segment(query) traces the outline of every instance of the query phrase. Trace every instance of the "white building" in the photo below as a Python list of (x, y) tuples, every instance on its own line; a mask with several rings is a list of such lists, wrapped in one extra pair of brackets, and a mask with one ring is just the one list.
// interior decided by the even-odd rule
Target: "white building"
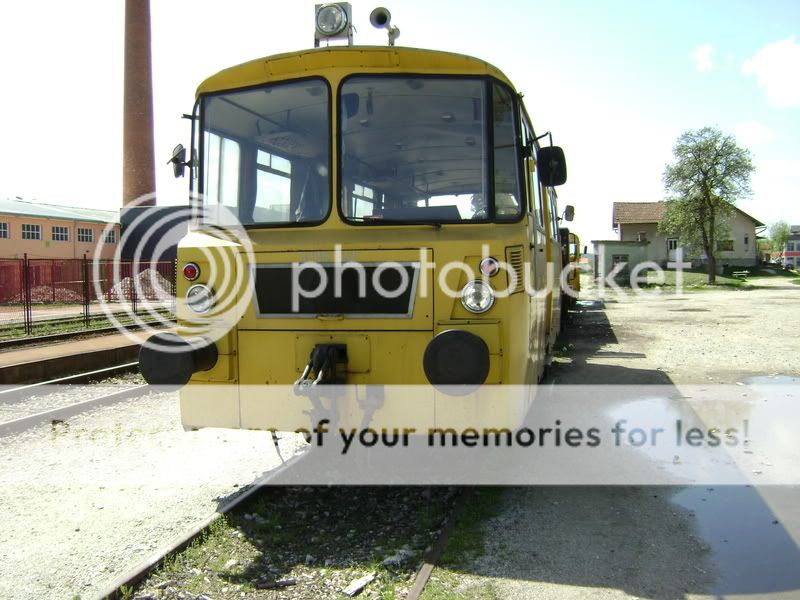
[(790, 229), (790, 236), (786, 242), (783, 251), (783, 265), (795, 268), (800, 268), (800, 225), (792, 225)]
[[(662, 265), (674, 260), (678, 246), (678, 236), (659, 232), (658, 226), (663, 218), (667, 204), (663, 202), (615, 202), (613, 206), (613, 227), (619, 236), (619, 241), (644, 243), (646, 259)], [(734, 216), (730, 224), (730, 239), (717, 240), (717, 264), (721, 266), (753, 266), (759, 264), (756, 235), (764, 230), (764, 224), (734, 206)], [(690, 256), (684, 251), (684, 259), (689, 260), (696, 266), (705, 262), (705, 256)]]

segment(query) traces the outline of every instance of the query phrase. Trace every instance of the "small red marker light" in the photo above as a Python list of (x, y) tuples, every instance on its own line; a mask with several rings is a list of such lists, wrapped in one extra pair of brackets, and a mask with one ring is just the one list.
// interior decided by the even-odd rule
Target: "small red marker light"
[(194, 263), (188, 263), (184, 265), (183, 270), (182, 270), (184, 278), (190, 281), (194, 281), (198, 278), (200, 274), (200, 270), (198, 266)]
[(481, 273), (485, 276), (491, 277), (495, 275), (500, 270), (500, 266), (497, 260), (491, 257), (487, 257), (482, 260), (480, 264), (480, 269)]

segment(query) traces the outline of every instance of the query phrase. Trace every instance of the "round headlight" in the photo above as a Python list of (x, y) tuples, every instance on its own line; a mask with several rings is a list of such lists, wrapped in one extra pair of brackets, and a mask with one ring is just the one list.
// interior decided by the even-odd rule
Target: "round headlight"
[(335, 35), (343, 31), (347, 24), (347, 16), (344, 10), (341, 6), (334, 4), (327, 4), (320, 7), (316, 14), (316, 23), (317, 29), (321, 34), (329, 36)]
[(206, 313), (211, 309), (214, 303), (214, 299), (213, 292), (207, 286), (198, 284), (199, 285), (194, 285), (189, 288), (186, 295), (186, 301), (189, 308), (196, 313)]
[(493, 290), (489, 284), (479, 280), (475, 280), (466, 284), (461, 293), (461, 300), (462, 304), (466, 310), (472, 313), (482, 313), (487, 311), (492, 307), (495, 298)]

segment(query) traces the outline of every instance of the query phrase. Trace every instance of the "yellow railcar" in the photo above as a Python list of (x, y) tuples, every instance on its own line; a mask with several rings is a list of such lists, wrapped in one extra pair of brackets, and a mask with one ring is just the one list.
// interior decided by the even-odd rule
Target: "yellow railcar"
[[(205, 80), (197, 89), (191, 160), (175, 155), (176, 172), (189, 165), (198, 217), (178, 249), (177, 335), (159, 334), (144, 346), (139, 360), (148, 382), (185, 384), (180, 400), (184, 425), (290, 429), (306, 426), (312, 405), (289, 397), (266, 401), (263, 390), (289, 386), (302, 392), (315, 384), (337, 383), (357, 386), (532, 384), (540, 378), (560, 322), (559, 276), (562, 265), (554, 187), (567, 179), (564, 157), (559, 147), (541, 147), (519, 94), (501, 71), (478, 58), (414, 48), (336, 46), (267, 57), (229, 68)], [(420, 413), (430, 409), (419, 399)]]

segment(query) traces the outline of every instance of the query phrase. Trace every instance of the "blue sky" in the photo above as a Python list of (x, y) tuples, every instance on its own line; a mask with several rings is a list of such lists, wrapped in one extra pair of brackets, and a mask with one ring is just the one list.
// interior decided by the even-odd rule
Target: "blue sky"
[[(551, 131), (568, 156), (570, 180), (559, 192), (561, 202), (576, 205), (574, 228), (586, 241), (611, 237), (611, 208), (613, 201), (649, 201), (663, 198), (661, 176), (676, 138), (683, 130), (711, 125), (733, 135), (754, 154), (753, 196), (739, 206), (766, 224), (781, 218), (800, 225), (800, 2), (784, 1), (554, 2), (386, 0), (395, 24), (402, 30), (397, 44), (446, 50), (479, 56), (503, 70), (522, 93), (538, 132)], [(0, 5), (0, 73), (4, 83), (0, 101), (0, 195), (17, 196), (48, 202), (114, 209), (120, 205), (123, 36), (123, 0), (74, 0), (70, 2), (33, 0)], [(166, 161), (175, 143), (189, 144), (188, 125), (179, 115), (190, 111), (197, 83), (225, 66), (270, 54), (312, 47), (314, 1), (197, 0), (152, 0), (157, 173), (160, 204), (186, 202), (186, 180), (173, 181)], [(367, 16), (375, 5), (353, 1), (357, 44), (385, 44), (386, 35), (370, 27)]]

